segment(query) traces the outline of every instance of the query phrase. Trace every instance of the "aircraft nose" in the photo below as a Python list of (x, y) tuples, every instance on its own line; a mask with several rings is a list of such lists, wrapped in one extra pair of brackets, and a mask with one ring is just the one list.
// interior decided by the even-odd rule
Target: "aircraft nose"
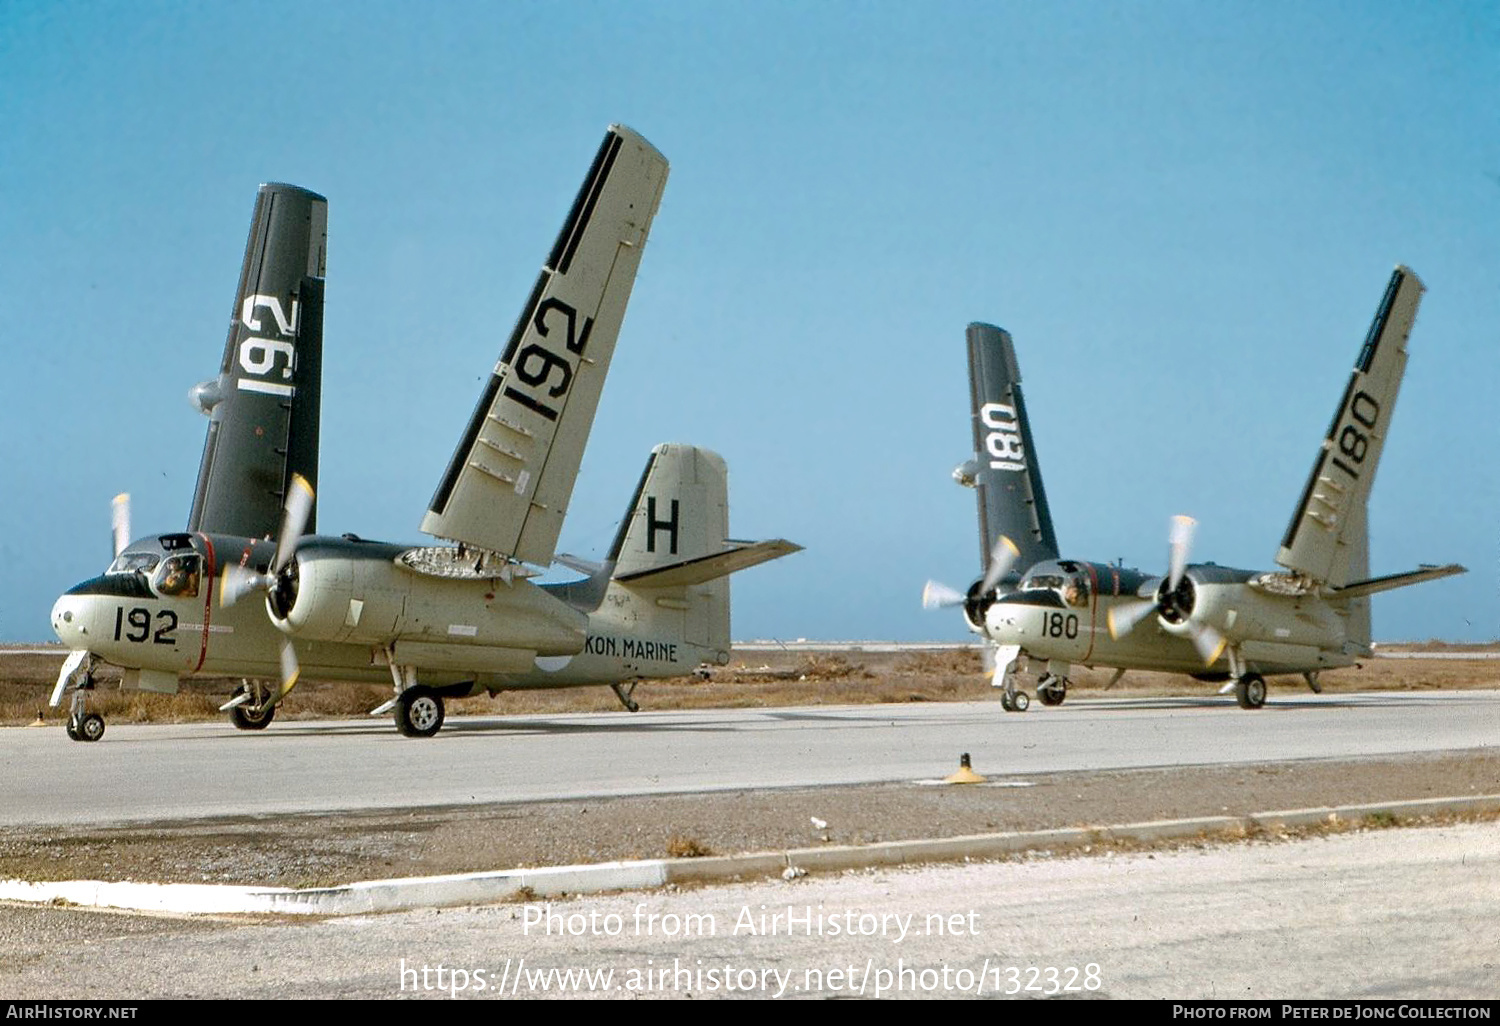
[(81, 609), (76, 596), (64, 595), (55, 602), (51, 615), (51, 623), (53, 631), (62, 642), (76, 648), (76, 642), (86, 633)]

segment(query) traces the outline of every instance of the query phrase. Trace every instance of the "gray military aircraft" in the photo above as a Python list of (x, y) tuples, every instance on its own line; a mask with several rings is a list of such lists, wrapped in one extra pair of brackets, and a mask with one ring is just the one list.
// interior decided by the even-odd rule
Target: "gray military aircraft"
[(587, 577), (554, 585), (530, 580), (550, 564), (645, 243), (669, 167), (655, 147), (627, 128), (609, 130), (420, 525), (424, 532), (454, 544), (410, 546), (313, 535), (327, 201), (295, 186), (263, 185), (258, 198), (220, 375), (192, 391), (210, 423), (188, 530), (129, 541), (128, 501), (115, 501), (115, 561), (104, 574), (71, 588), (52, 609), (52, 628), (71, 650), (52, 696), (53, 707), (73, 688), (68, 734), (78, 741), (98, 740), (105, 721), (87, 707), (100, 663), (123, 667), (125, 686), (172, 694), (190, 676), (241, 677), (244, 683), (223, 708), (240, 729), (263, 729), (300, 676), (333, 681), (392, 681), (395, 695), (372, 714), (390, 712), (405, 736), (432, 736), (443, 724), (445, 698), (510, 689), (608, 684), (632, 712), (635, 683), (729, 660), (729, 573), (799, 550), (787, 541), (729, 541), (726, 464), (712, 452), (678, 444), (655, 447), (604, 563), (555, 557)]
[(970, 628), (994, 644), (995, 681), (1007, 711), (1025, 711), (1030, 698), (1015, 682), (1037, 662), (1037, 693), (1044, 704), (1057, 705), (1065, 699), (1072, 665), (1115, 667), (1111, 687), (1128, 668), (1186, 673), (1204, 681), (1227, 681), (1242, 708), (1259, 709), (1266, 701), (1266, 674), (1301, 674), (1316, 693), (1320, 670), (1350, 665), (1371, 653), (1369, 595), (1466, 571), (1461, 565), (1426, 566), (1407, 573), (1370, 577), (1368, 565), (1367, 503), (1405, 367), (1406, 345), (1424, 286), (1408, 268), (1396, 267), (1275, 558), (1281, 570), (1257, 571), (1188, 562), (1195, 521), (1181, 515), (1171, 520), (1167, 572), (1157, 575), (1104, 563), (1060, 558), (1021, 393), (1019, 371), (1010, 334), (989, 325), (971, 324), (968, 333), (975, 457), (954, 470), (955, 480), (977, 489), (983, 574), (964, 594), (931, 580), (923, 593), (926, 608), (961, 606)]

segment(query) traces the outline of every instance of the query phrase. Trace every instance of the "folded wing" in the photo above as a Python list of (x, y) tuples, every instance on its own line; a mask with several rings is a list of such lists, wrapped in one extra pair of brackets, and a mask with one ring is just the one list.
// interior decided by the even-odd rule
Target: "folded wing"
[(648, 142), (628, 128), (611, 126), (422, 522), (421, 531), (539, 566), (551, 561), (641, 256), (668, 174), (667, 160)]

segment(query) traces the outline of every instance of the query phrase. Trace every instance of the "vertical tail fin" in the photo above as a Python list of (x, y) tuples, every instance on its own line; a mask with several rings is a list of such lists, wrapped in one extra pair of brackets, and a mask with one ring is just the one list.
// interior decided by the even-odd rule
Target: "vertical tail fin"
[(590, 614), (585, 651), (558, 667), (541, 666), (552, 684), (581, 684), (683, 675), (703, 663), (727, 663), (730, 649), (730, 573), (801, 549), (784, 540), (751, 543), (728, 539), (727, 468), (716, 453), (686, 445), (659, 445), (653, 450), (604, 565), (588, 566), (572, 557), (559, 557), (560, 562), (591, 574), (587, 581), (543, 586), (555, 596)]
[(988, 324), (972, 323), (967, 329), (975, 460), (954, 474), (962, 483), (974, 485), (977, 492), (982, 566), (986, 566), (1000, 536), (1010, 537), (1019, 550), (1018, 571), (1044, 560), (1058, 558), (1058, 549), (1021, 390), (1021, 377), (1011, 337), (1006, 331)]
[[(1368, 572), (1367, 504), (1407, 361), (1406, 346), (1424, 288), (1415, 274), (1405, 267), (1396, 267), (1357, 358), (1350, 377), (1276, 557), (1278, 564), (1315, 582), (1337, 587), (1362, 579)], [(1368, 635), (1368, 604), (1363, 610), (1364, 630)]]
[(328, 203), (322, 196), (294, 186), (268, 183), (259, 189), (219, 376), (192, 389), (192, 399), (210, 419), (188, 530), (261, 538), (276, 532), (286, 491), (294, 473), (317, 486), (323, 306)]
[[(615, 539), (605, 568), (614, 568), (607, 592), (590, 625), (590, 643), (590, 655), (621, 657), (629, 653), (670, 651), (678, 673), (699, 663), (727, 661), (730, 641), (730, 594), (728, 574), (800, 550), (800, 546), (783, 540), (750, 542), (728, 539), (728, 498), (727, 469), (723, 459), (711, 451), (686, 445), (664, 444), (654, 448)], [(638, 675), (659, 676), (666, 668), (649, 663), (637, 665)]]

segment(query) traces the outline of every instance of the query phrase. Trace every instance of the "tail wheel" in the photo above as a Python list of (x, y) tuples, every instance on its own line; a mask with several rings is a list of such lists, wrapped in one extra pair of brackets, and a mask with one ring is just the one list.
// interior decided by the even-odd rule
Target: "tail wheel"
[(1246, 709), (1259, 709), (1264, 705), (1267, 692), (1267, 687), (1264, 678), (1257, 674), (1246, 674), (1237, 680), (1235, 690), (1237, 701), (1240, 707)]
[(396, 725), (401, 734), (408, 737), (431, 737), (439, 731), (444, 722), (445, 710), (442, 697), (426, 686), (418, 685), (404, 691), (397, 701), (395, 712)]

